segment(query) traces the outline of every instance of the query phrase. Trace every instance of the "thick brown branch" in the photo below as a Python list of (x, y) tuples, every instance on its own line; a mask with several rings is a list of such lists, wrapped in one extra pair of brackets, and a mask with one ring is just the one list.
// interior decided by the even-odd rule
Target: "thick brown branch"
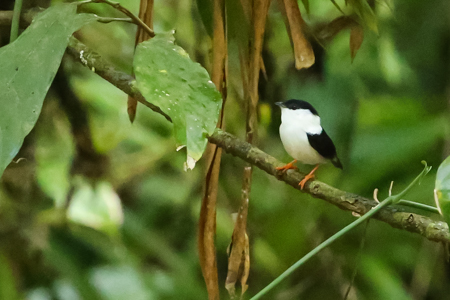
[[(304, 174), (291, 170), (281, 175), (275, 168), (283, 165), (283, 163), (259, 149), (243, 141), (228, 133), (218, 130), (214, 134), (209, 137), (209, 141), (216, 144), (221, 147), (227, 152), (244, 160), (254, 165), (269, 174), (299, 190), (298, 182), (304, 177)], [(445, 222), (437, 221), (425, 216), (413, 213), (407, 212), (405, 208), (397, 206), (390, 206), (379, 213), (374, 218), (387, 223), (396, 228), (404, 229), (411, 232), (418, 233), (431, 240), (436, 241), (450, 241), (450, 235), (448, 231), (448, 227)], [(344, 210), (355, 212), (361, 215), (365, 213), (378, 204), (376, 201), (354, 194), (349, 193), (332, 187), (322, 182), (313, 180), (307, 183), (303, 191), (312, 195), (313, 197), (322, 199)]]

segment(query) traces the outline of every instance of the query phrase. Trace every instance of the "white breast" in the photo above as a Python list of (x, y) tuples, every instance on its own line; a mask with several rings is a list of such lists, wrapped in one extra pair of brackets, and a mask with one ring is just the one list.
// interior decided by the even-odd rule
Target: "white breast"
[(280, 136), (285, 149), (290, 156), (302, 163), (307, 164), (315, 164), (324, 163), (327, 161), (318, 152), (311, 147), (308, 141), (307, 132), (310, 134), (319, 134), (323, 131), (320, 125), (320, 118), (309, 111), (303, 109), (291, 110), (286, 108), (282, 108), (282, 123), (280, 126)]

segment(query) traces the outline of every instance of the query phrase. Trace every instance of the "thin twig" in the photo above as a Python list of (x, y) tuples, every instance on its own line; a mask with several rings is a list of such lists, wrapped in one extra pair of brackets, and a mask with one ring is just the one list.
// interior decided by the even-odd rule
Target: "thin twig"
[(132, 13), (127, 9), (120, 4), (120, 3), (108, 0), (88, 0), (90, 1), (85, 1), (78, 3), (80, 4), (99, 3), (103, 3), (109, 5), (115, 9), (123, 13), (129, 17), (135, 22), (132, 22), (140, 26), (152, 37), (156, 36), (155, 35), (154, 31), (139, 18)]
[(375, 188), (373, 194), (373, 196), (374, 200), (378, 203), (380, 203), (380, 200), (379, 202), (377, 195), (378, 197), (378, 188)]
[(391, 182), (388, 194), (390, 197), (392, 194), (392, 190), (394, 181), (391, 181)]
[(347, 300), (350, 292), (353, 286), (357, 273), (361, 257), (362, 252), (364, 248), (365, 243), (367, 234), (367, 230), (370, 222), (370, 219), (368, 219), (365, 225), (362, 236), (359, 249), (358, 250), (355, 260), (355, 264), (353, 272), (351, 278), (350, 283), (345, 294), (344, 299), (345, 300)]
[(101, 23), (104, 23), (117, 22), (115, 21), (120, 22), (134, 23), (134, 21), (130, 18), (121, 18), (105, 17), (95, 16), (97, 17), (97, 21)]
[(432, 212), (430, 213), (440, 214), (440, 212), (438, 208), (424, 204), (412, 201), (406, 200), (400, 200), (398, 203), (399, 205), (403, 205), (419, 209), (425, 211)]

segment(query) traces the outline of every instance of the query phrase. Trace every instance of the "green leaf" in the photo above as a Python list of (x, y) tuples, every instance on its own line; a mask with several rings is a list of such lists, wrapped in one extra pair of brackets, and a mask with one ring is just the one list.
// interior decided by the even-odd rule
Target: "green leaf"
[(227, 35), (230, 39), (236, 39), (239, 46), (244, 48), (248, 46), (248, 42), (250, 38), (251, 28), (248, 19), (245, 14), (243, 5), (240, 0), (228, 0), (225, 2), (226, 6), (226, 17), (228, 21), (227, 26)]
[(436, 177), (435, 188), (436, 201), (439, 209), (445, 220), (450, 225), (450, 155), (441, 164), (438, 169)]
[(0, 299), (10, 299), (12, 300), (21, 299), (18, 294), (17, 287), (18, 283), (16, 282), (16, 278), (14, 272), (13, 266), (10, 262), (7, 256), (0, 252)]
[(356, 14), (364, 21), (363, 23), (367, 25), (371, 30), (377, 34), (378, 34), (378, 28), (377, 19), (375, 14), (373, 10), (370, 6), (367, 0), (350, 0), (349, 2), (350, 4), (353, 8)]
[(302, 3), (308, 15), (310, 14), (310, 11), (309, 0), (302, 0)]
[(208, 35), (212, 38), (213, 36), (213, 6), (212, 1), (208, 0), (196, 0), (197, 7), (204, 26)]
[(57, 71), (71, 35), (83, 25), (95, 20), (95, 15), (76, 14), (76, 4), (64, 4), (54, 6), (39, 14), (29, 27), (19, 37), (16, 41), (0, 49), (0, 88), (1, 92), (0, 103), (0, 176), (19, 150), (25, 137), (34, 126), (40, 113), (43, 101)]
[(173, 34), (159, 35), (148, 41), (142, 43), (137, 47), (133, 65), (136, 78), (137, 86), (147, 101), (157, 105), (172, 118), (174, 126), (174, 132), (178, 149), (187, 146), (187, 161), (184, 167), (191, 169), (195, 166), (195, 162), (201, 157), (205, 149), (207, 141), (206, 136), (212, 134), (216, 126), (221, 105), (221, 96), (210, 79), (206, 70), (199, 64), (192, 61), (184, 49), (174, 44)]
[(108, 182), (97, 182), (94, 186), (82, 178), (76, 178), (74, 182), (75, 190), (67, 212), (68, 218), (72, 221), (104, 232), (111, 235), (117, 234), (119, 227), (123, 222), (123, 213), (120, 199), (112, 187)]

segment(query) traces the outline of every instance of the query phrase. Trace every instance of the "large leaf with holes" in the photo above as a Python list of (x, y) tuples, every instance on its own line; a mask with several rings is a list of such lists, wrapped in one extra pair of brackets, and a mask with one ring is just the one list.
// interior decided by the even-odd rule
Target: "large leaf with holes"
[(19, 37), (15, 42), (0, 49), (0, 175), (18, 152), (25, 137), (34, 126), (40, 113), (44, 98), (51, 84), (59, 66), (70, 36), (83, 25), (95, 20), (95, 15), (76, 14), (76, 4), (65, 4), (54, 6), (39, 14), (29, 27)]
[(439, 167), (437, 172), (435, 186), (436, 191), (435, 192), (437, 205), (446, 222), (450, 225), (450, 157), (447, 157), (442, 163)]
[(174, 37), (170, 34), (164, 34), (142, 43), (137, 47), (134, 62), (134, 71), (136, 76), (137, 86), (147, 101), (157, 105), (172, 118), (174, 126), (174, 132), (178, 148), (187, 146), (187, 168), (192, 169), (204, 151), (207, 143), (206, 136), (212, 134), (216, 126), (221, 105), (221, 96), (210, 79), (206, 70), (199, 64), (192, 61), (184, 49), (174, 44)]

